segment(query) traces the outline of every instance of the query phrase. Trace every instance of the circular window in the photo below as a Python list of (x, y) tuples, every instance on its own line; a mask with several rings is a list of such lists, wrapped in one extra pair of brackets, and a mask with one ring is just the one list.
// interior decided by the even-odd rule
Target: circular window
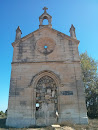
[(43, 55), (47, 55), (51, 53), (51, 51), (52, 53), (55, 47), (55, 41), (53, 39), (46, 37), (44, 38), (42, 38), (37, 41), (37, 48), (39, 52), (45, 54)]
[(49, 47), (45, 45), (44, 48), (47, 49)]

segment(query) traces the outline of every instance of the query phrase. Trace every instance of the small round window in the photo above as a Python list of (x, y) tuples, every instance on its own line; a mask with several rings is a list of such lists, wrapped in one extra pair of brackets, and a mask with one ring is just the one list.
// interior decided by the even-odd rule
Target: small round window
[(46, 45), (43, 47), (46, 49), (49, 47)]

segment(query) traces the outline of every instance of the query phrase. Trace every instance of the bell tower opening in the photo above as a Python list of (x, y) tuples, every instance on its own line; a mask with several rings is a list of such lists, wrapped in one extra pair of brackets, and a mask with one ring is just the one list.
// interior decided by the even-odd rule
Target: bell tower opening
[(44, 19), (43, 21), (43, 25), (48, 25), (48, 23), (49, 23), (47, 19)]
[(44, 26), (51, 27), (52, 29), (52, 23), (51, 25), (52, 18), (46, 11), (48, 8), (45, 7), (43, 8), (44, 12), (39, 18), (39, 22), (40, 22), (39, 28), (42, 28)]

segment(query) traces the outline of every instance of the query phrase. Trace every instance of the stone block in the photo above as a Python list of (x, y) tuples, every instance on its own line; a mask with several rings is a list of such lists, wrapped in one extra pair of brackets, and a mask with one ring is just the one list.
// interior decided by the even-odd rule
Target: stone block
[(51, 89), (47, 89), (47, 93), (51, 94)]
[(45, 95), (45, 99), (50, 99), (51, 96), (49, 95)]

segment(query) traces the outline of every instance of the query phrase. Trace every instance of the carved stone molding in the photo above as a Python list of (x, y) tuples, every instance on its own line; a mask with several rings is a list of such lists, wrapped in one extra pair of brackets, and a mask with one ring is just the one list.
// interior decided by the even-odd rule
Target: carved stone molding
[(40, 39), (37, 41), (37, 48), (39, 52), (45, 55), (47, 55), (51, 53), (51, 51), (52, 53), (55, 47), (55, 41), (52, 39), (48, 37), (45, 37)]

